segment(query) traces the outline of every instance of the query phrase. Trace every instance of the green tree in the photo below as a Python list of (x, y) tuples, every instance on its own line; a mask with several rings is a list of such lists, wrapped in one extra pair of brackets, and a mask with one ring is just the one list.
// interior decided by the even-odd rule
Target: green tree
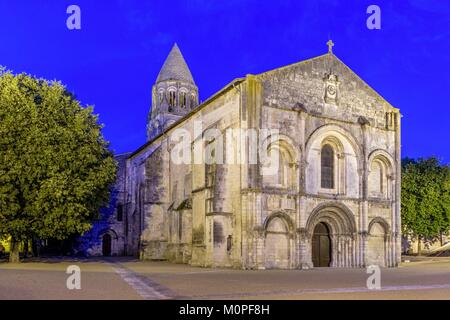
[(437, 158), (432, 157), (427, 159), (422, 159), (415, 160), (407, 158), (402, 160), (402, 187), (401, 202), (402, 230), (405, 235), (410, 235), (418, 239), (418, 253), (421, 254), (421, 240), (428, 240), (434, 241), (443, 234), (448, 234), (450, 226), (450, 167), (445, 165), (441, 165)]
[(90, 229), (92, 220), (96, 218), (100, 207), (106, 204), (109, 198), (109, 189), (115, 178), (116, 163), (101, 133), (102, 125), (98, 124), (98, 117), (92, 113), (92, 107), (83, 108), (73, 95), (59, 82), (40, 79), (24, 74), (15, 75), (0, 68), (0, 238), (11, 237), (10, 262), (19, 262), (19, 242), (35, 237), (44, 239), (53, 238), (61, 240), (75, 234), (81, 234)]

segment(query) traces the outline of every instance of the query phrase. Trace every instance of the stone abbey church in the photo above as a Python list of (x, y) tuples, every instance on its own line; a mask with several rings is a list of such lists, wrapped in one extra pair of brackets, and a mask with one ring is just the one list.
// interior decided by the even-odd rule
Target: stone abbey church
[[(199, 105), (198, 87), (178, 47), (174, 45), (161, 70), (152, 89), (152, 105), (147, 124), (147, 143), (132, 153), (116, 156), (120, 166), (110, 207), (101, 213), (101, 219), (95, 223), (93, 229), (80, 239), (80, 247), (89, 255), (130, 255), (151, 260), (165, 260), (197, 266), (254, 269), (282, 268), (287, 269), (306, 269), (314, 267), (363, 267), (373, 264), (390, 268), (399, 264), (401, 251), (400, 190), (400, 113), (335, 56), (332, 51), (333, 42), (329, 41), (326, 54), (259, 74), (237, 78)], [(276, 138), (267, 142), (257, 137), (256, 145), (271, 154), (278, 153), (279, 166), (273, 175), (263, 174), (263, 161), (209, 163), (203, 162), (181, 163), (172, 160), (175, 144), (170, 135), (181, 130), (192, 136), (188, 149), (193, 159), (213, 139), (204, 138), (206, 129), (215, 129), (235, 154), (243, 154), (256, 144), (248, 138), (226, 135), (228, 129), (277, 130)], [(213, 154), (226, 145), (216, 144)], [(196, 124), (201, 123), (202, 131), (195, 130)]]

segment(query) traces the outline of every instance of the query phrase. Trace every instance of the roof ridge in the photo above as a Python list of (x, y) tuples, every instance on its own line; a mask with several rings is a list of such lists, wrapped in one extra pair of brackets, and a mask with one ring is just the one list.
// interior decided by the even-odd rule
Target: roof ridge
[(291, 63), (287, 65), (282, 66), (271, 69), (257, 74), (255, 75), (259, 76), (267, 74), (274, 72), (279, 71), (304, 63), (329, 55), (329, 53), (326, 53), (318, 56), (314, 56), (306, 59)]
[(317, 59), (323, 58), (327, 56), (329, 57), (333, 57), (340, 63), (354, 76), (360, 81), (362, 82), (364, 86), (368, 88), (375, 96), (390, 107), (394, 109), (399, 110), (389, 102), (377, 91), (371, 86), (354, 71), (348, 66), (337, 56), (331, 52), (327, 52), (327, 53), (317, 56), (312, 57), (307, 59), (292, 63), (291, 64), (272, 69), (255, 75), (258, 76), (264, 76), (293, 67), (299, 65), (313, 61)]

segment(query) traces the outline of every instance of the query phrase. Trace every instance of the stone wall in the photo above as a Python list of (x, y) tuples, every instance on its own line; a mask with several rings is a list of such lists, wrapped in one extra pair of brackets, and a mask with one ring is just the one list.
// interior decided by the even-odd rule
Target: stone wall
[(103, 238), (106, 234), (111, 237), (110, 255), (115, 256), (120, 256), (128, 254), (126, 245), (127, 241), (126, 226), (126, 188), (125, 184), (126, 168), (126, 160), (129, 154), (122, 154), (115, 157), (118, 164), (117, 178), (111, 192), (110, 202), (108, 206), (100, 210), (99, 217), (93, 224), (92, 229), (77, 239), (75, 247), (77, 255), (96, 256), (100, 256), (104, 255)]

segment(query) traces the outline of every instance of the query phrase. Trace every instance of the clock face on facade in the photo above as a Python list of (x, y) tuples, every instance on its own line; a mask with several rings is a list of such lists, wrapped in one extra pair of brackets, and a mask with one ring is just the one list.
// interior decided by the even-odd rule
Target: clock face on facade
[(337, 94), (336, 93), (336, 89), (335, 86), (331, 85), (328, 85), (327, 88), (328, 94), (333, 95)]

